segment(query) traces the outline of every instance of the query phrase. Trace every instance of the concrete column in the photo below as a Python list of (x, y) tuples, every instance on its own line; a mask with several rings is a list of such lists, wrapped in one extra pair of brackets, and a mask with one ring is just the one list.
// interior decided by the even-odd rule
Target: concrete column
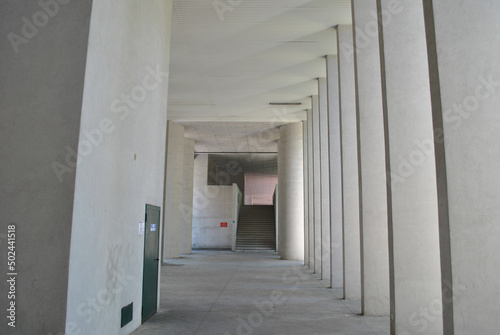
[(341, 136), (343, 195), (342, 199), (343, 203), (344, 269), (344, 298), (356, 300), (361, 299), (360, 249), (359, 204), (359, 197), (357, 139), (358, 134), (357, 127), (355, 92), (354, 60), (352, 51), (353, 47), (353, 40), (352, 25), (339, 25), (337, 28), (339, 75), (340, 109), (341, 121)]
[(313, 126), (312, 109), (307, 111), (307, 155), (308, 177), (308, 211), (309, 233), (308, 235), (309, 239), (309, 248), (308, 252), (309, 256), (309, 268), (313, 270), (315, 269), (315, 228), (314, 219), (315, 215), (314, 210), (314, 180), (313, 157)]
[(290, 260), (303, 260), (304, 254), (304, 221), (303, 172), (303, 137), (302, 123), (295, 123), (280, 126), (280, 137), (278, 151), (278, 187), (279, 191), (278, 204), (278, 208), (280, 221), (279, 230), (279, 252), (281, 259)]
[(184, 158), (184, 127), (169, 120), (167, 131), (166, 171), (165, 184), (164, 241), (163, 250), (164, 258), (180, 258), (181, 248), (182, 225), (183, 219), (182, 211), (183, 189), (183, 174), (184, 168), (183, 164)]
[(322, 240), (321, 209), (322, 205), (321, 194), (321, 172), (320, 149), (320, 128), (319, 107), (318, 96), (316, 95), (312, 97), (312, 118), (313, 128), (312, 132), (313, 142), (313, 178), (314, 216), (314, 232), (315, 242), (314, 255), (315, 261), (314, 272), (317, 274), (322, 275)]
[(304, 196), (304, 265), (308, 267), (310, 266), (309, 249), (309, 187), (308, 164), (308, 159), (307, 161), (308, 153), (308, 121), (307, 119), (303, 121), (303, 166)]
[(180, 251), (181, 254), (190, 254), (192, 251), (192, 230), (193, 208), (193, 188), (194, 166), (194, 140), (188, 139), (184, 139), (183, 175), (183, 187), (182, 210), (181, 246)]
[(342, 288), (344, 284), (343, 267), (343, 225), (342, 202), (342, 183), (341, 146), (340, 118), (339, 91), (338, 62), (337, 55), (327, 55), (327, 78), (329, 122), (329, 152), (330, 174), (330, 206), (331, 228), (331, 287), (336, 288)]
[(442, 286), (444, 321), (444, 333), (457, 335), (474, 334), (496, 334), (500, 328), (500, 312), (498, 282), (500, 275), (500, 226), (497, 221), (500, 216), (500, 179), (497, 174), (500, 163), (500, 134), (498, 130), (500, 123), (500, 65), (498, 58), (500, 47), (498, 42), (500, 2), (492, 0), (478, 2), (441, 0), (437, 1), (424, 1), (434, 120), (441, 249)]
[(361, 245), (361, 275), (362, 313), (366, 315), (390, 315), (388, 235), (387, 202), (385, 147), (380, 58), (377, 18), (371, 14), (377, 12), (377, 3), (371, 0), (353, 0), (352, 4), (354, 32), (354, 61), (356, 77), (357, 106), (358, 114), (359, 153), (360, 213)]
[[(21, 0), (13, 2), (3, 2), (0, 14), (1, 55), (0, 74), (0, 130), (2, 169), (0, 175), (0, 211), (2, 218), (0, 226), (2, 253), (0, 263), (3, 273), (0, 288), (2, 295), (2, 320), (0, 324), (0, 334), (10, 334), (63, 333), (65, 328), (68, 287), (68, 272), (75, 183), (75, 177), (87, 51), (92, 1), (74, 2), (63, 5), (56, 3), (59, 13), (57, 18), (50, 18), (35, 1)], [(15, 328), (8, 326), (7, 310), (9, 288), (5, 274), (7, 270), (7, 228), (12, 225), (16, 226), (16, 271), (19, 275), (16, 279), (16, 316)], [(35, 26), (32, 19), (35, 13), (39, 23), (46, 17), (50, 22)], [(30, 22), (31, 28), (21, 18)]]
[[(242, 203), (243, 203), (243, 195), (237, 184), (233, 182), (232, 186), (233, 192), (232, 198), (233, 206), (233, 220), (234, 224), (232, 225), (231, 234), (231, 250), (235, 252), (236, 242), (236, 237), (238, 222), (238, 218)], [(276, 200), (278, 196), (278, 191), (276, 186), (275, 193), (275, 197), (274, 201), (275, 205), (274, 212), (277, 223), (279, 221), (277, 209), (278, 208)], [(278, 225), (276, 225), (275, 230), (277, 236), (278, 232)], [(278, 242), (277, 237), (276, 242)]]
[[(170, 31), (172, 6), (170, 1), (154, 1), (139, 4), (132, 0), (125, 0), (118, 5), (114, 2), (93, 1), (85, 76), (85, 83), (81, 116), (78, 163), (76, 176), (68, 283), (68, 304), (66, 312), (66, 334), (107, 334), (130, 333), (140, 325), (141, 302), (143, 279), (144, 235), (138, 234), (138, 223), (145, 220), (145, 204), (163, 207), (164, 191), (165, 148), (167, 124), (166, 106), (168, 93), (168, 74), (170, 47), (169, 38), (159, 38)], [(129, 324), (120, 329), (121, 307), (133, 301), (133, 319)], [(131, 16), (137, 24), (133, 29), (129, 29)], [(61, 11), (54, 20), (62, 19), (65, 15)], [(78, 22), (71, 22), (70, 26), (78, 26)], [(33, 333), (40, 333), (41, 326)], [(73, 44), (70, 38), (66, 43)], [(47, 334), (52, 332), (45, 328)]]
[(384, 110), (386, 126), (387, 164), (391, 181), (388, 193), (391, 295), (391, 320), (392, 334), (443, 334), (443, 327), (441, 309), (441, 284), (436, 171), (433, 142), (434, 136), (433, 131), (428, 62), (422, 1), (403, 0), (397, 3), (387, 0), (379, 1), (379, 16), (382, 33), (381, 46)]
[(322, 247), (322, 255), (321, 259), (322, 263), (322, 279), (326, 281), (329, 287), (331, 284), (331, 254), (330, 209), (330, 187), (329, 176), (330, 172), (329, 159), (329, 135), (328, 112), (328, 106), (327, 83), (326, 78), (318, 78), (318, 99), (319, 109), (320, 131), (320, 150), (321, 172), (321, 225)]
[[(280, 227), (279, 229), (280, 224), (279, 211), (279, 192), (278, 185), (276, 185), (275, 190), (275, 195), (274, 199), (275, 205), (274, 211), (275, 217), (275, 232), (276, 236), (275, 239), (276, 244), (275, 249), (277, 252), (279, 249), (279, 233)], [(235, 232), (235, 238), (236, 236), (236, 230)], [(236, 240), (235, 243), (236, 245)]]

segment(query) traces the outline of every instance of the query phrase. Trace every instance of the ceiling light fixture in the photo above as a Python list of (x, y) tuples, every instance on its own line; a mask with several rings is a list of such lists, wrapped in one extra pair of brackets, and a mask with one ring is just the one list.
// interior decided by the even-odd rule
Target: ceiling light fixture
[(268, 104), (272, 105), (300, 105), (303, 103), (299, 102), (272, 102)]

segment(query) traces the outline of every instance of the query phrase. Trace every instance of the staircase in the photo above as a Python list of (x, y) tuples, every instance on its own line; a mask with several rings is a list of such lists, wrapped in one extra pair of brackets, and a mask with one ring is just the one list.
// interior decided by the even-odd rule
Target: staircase
[(276, 251), (276, 236), (275, 227), (274, 206), (270, 205), (243, 205), (240, 210), (238, 222), (236, 244), (235, 251)]

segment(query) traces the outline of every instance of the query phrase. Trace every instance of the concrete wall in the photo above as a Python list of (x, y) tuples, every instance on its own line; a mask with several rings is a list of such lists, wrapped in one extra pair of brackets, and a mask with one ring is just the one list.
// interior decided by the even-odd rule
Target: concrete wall
[[(144, 236), (138, 235), (138, 221), (144, 221), (146, 203), (162, 207), (165, 156), (166, 116), (169, 52), (169, 36), (171, 17), (171, 1), (155, 0), (144, 2), (129, 0), (96, 0), (93, 4), (80, 133), (79, 165), (77, 169), (72, 231), (66, 332), (71, 334), (78, 330), (82, 334), (127, 334), (140, 325), (141, 319)], [(134, 302), (133, 321), (123, 328), (119, 328), (121, 307)], [(53, 301), (44, 307), (56, 305)], [(39, 293), (50, 294), (50, 290)]]
[[(43, 334), (64, 332), (65, 324), (69, 256), (75, 175), (75, 157), (68, 153), (67, 148), (77, 149), (92, 1), (75, 1), (65, 4), (56, 3), (50, 10), (51, 17), (41, 8), (37, 1), (2, 1), (0, 15), (0, 129), (0, 160), (2, 164), (0, 175), (0, 243), (3, 252), (0, 263), (3, 273), (0, 285), (2, 318), (0, 325), (0, 334)], [(8, 326), (6, 316), (8, 287), (5, 276), (7, 265), (6, 235), (8, 224), (16, 226), (16, 305), (16, 319), (15, 328)], [(34, 14), (38, 21), (37, 25), (32, 24)], [(57, 174), (53, 167), (53, 161), (57, 170)], [(31, 23), (22, 22), (23, 18)]]
[[(234, 233), (235, 235), (234, 212), (235, 200), (233, 194), (233, 186), (207, 186), (208, 154), (199, 154), (195, 157), (194, 166), (194, 181), (193, 218), (193, 248), (228, 249), (232, 248)], [(228, 222), (228, 227), (220, 227), (221, 222)]]
[[(244, 173), (242, 174), (241, 163), (238, 159), (230, 160), (226, 166), (221, 167), (217, 167), (214, 161), (215, 158), (212, 158), (216, 155), (209, 154), (209, 166), (210, 170), (206, 172), (208, 172), (208, 183), (211, 185), (224, 185), (228, 186), (236, 183), (239, 189), (243, 191), (245, 186), (245, 182)], [(233, 164), (237, 164), (234, 168)]]
[(273, 196), (275, 188), (278, 183), (278, 176), (276, 175), (257, 174), (251, 173), (244, 173), (245, 189), (244, 197), (244, 201), (245, 205), (273, 205)]

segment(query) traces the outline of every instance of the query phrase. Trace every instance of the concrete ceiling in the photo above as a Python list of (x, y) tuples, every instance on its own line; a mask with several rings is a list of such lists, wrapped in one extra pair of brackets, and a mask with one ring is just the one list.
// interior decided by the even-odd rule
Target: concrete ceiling
[(202, 153), (227, 152), (225, 153), (277, 152), (277, 141), (279, 138), (279, 127), (284, 123), (266, 122), (206, 122), (180, 121), (179, 123), (185, 126), (185, 138), (195, 139), (195, 152)]
[(232, 172), (241, 168), (245, 173), (249, 173), (265, 175), (278, 175), (277, 154), (259, 153), (253, 153), (251, 154), (214, 154), (210, 155), (210, 158), (219, 169), (221, 171), (227, 171), (229, 166)]
[[(260, 132), (265, 132), (285, 123), (302, 121), (305, 117), (305, 110), (311, 108), (311, 95), (317, 94), (317, 78), (326, 76), (325, 55), (336, 54), (336, 35), (333, 27), (339, 24), (349, 24), (351, 20), (350, 0), (174, 0), (168, 108), (168, 119), (182, 123), (187, 126), (197, 144), (197, 151), (249, 151), (241, 146), (243, 135), (248, 133), (248, 129), (242, 126), (241, 122), (253, 122), (252, 136), (259, 132), (255, 127), (261, 125)], [(262, 148), (250, 151), (276, 151), (275, 142), (270, 150), (270, 143), (261, 143)], [(300, 103), (300, 105), (272, 106), (273, 102)], [(224, 142), (233, 137), (242, 150), (236, 150), (237, 145)], [(214, 142), (214, 136), (222, 141)], [(210, 122), (208, 127), (204, 122)]]

